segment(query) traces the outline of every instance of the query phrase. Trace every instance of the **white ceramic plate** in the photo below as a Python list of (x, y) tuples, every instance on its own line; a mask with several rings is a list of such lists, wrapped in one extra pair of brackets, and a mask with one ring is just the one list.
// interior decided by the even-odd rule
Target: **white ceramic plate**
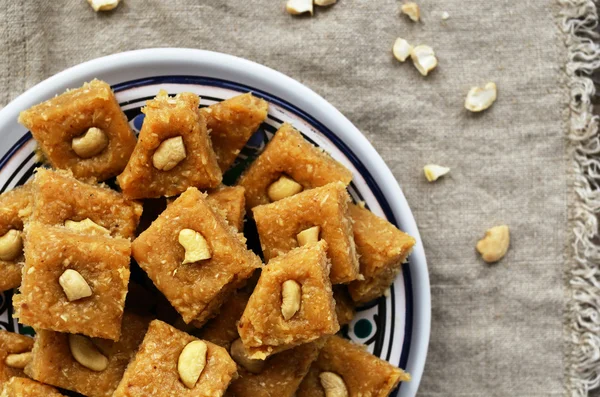
[[(360, 308), (354, 321), (344, 332), (352, 340), (366, 344), (371, 352), (411, 373), (413, 381), (401, 385), (393, 395), (406, 397), (415, 395), (423, 372), (430, 332), (430, 289), (426, 262), (419, 233), (406, 199), (390, 171), (376, 151), (352, 123), (324, 99), (300, 83), (276, 71), (246, 60), (219, 53), (188, 49), (149, 49), (112, 55), (81, 64), (58, 74), (30, 89), (0, 111), (0, 191), (5, 191), (28, 180), (36, 166), (34, 153), (35, 143), (26, 129), (17, 123), (18, 113), (69, 88), (75, 88), (96, 77), (111, 84), (121, 105), (135, 130), (139, 131), (143, 117), (138, 109), (162, 87), (170, 93), (193, 91), (202, 97), (201, 105), (207, 105), (241, 93), (250, 91), (268, 101), (270, 106), (268, 118), (241, 154), (236, 166), (225, 177), (231, 181), (260, 151), (279, 125), (284, 121), (292, 123), (308, 139), (325, 150), (353, 171), (354, 178), (349, 190), (355, 200), (363, 200), (372, 211), (384, 217), (415, 238), (417, 243), (412, 254), (391, 289), (389, 295)], [(12, 320), (11, 293), (5, 293), (0, 303), (0, 327), (13, 331), (26, 333), (31, 331)]]

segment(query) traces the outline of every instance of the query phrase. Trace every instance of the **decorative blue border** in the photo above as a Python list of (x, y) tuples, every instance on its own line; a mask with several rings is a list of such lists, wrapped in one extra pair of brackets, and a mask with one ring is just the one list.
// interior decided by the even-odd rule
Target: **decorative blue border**
[[(399, 224), (387, 200), (372, 176), (362, 162), (340, 138), (319, 121), (301, 109), (282, 99), (253, 87), (221, 79), (197, 76), (174, 75), (176, 76), (159, 76), (133, 80), (117, 84), (111, 87), (116, 92), (147, 85), (166, 84), (188, 84), (212, 86), (224, 88), (242, 92), (251, 92), (255, 95), (277, 105), (302, 118), (323, 134), (336, 145), (359, 171), (381, 206), (383, 211), (388, 219), (397, 226)], [(406, 265), (402, 267), (405, 284), (406, 300), (405, 330), (402, 353), (398, 365), (402, 368), (406, 368), (410, 351), (413, 323), (413, 293), (410, 266)], [(4, 167), (8, 161), (25, 143), (31, 139), (31, 135), (28, 131), (23, 137), (18, 140), (0, 160), (0, 169)], [(387, 356), (388, 358), (393, 344), (393, 331), (392, 333)], [(394, 314), (392, 313), (392, 326), (396, 324)], [(393, 285), (391, 294), (394, 294)]]

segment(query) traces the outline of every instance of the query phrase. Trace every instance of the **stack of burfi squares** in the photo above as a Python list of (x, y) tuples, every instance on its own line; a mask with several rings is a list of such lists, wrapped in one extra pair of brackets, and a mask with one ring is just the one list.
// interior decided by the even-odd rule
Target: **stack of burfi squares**
[[(416, 241), (363, 206), (354, 204), (347, 190), (353, 172), (311, 143), (290, 124), (282, 124), (268, 144), (232, 186), (223, 185), (223, 175), (234, 166), (239, 154), (268, 116), (268, 102), (248, 92), (208, 106), (201, 106), (199, 96), (188, 91), (172, 95), (162, 90), (142, 108), (144, 120), (137, 138), (108, 83), (94, 80), (22, 112), (19, 119), (37, 141), (47, 166), (38, 168), (31, 181), (0, 196), (0, 291), (18, 288), (13, 298), (15, 318), (35, 330), (35, 338), (0, 331), (0, 388), (3, 396), (61, 396), (64, 389), (92, 397), (185, 396), (387, 396), (410, 375), (335, 334), (352, 321), (356, 307), (385, 295)], [(248, 248), (247, 237), (261, 242), (258, 253)], [(148, 222), (140, 222), (143, 213)]]

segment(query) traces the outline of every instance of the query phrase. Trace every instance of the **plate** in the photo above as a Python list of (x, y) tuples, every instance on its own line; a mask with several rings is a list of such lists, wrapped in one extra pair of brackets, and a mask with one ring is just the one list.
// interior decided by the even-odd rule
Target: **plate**
[[(392, 174), (376, 151), (354, 125), (330, 104), (314, 92), (293, 79), (264, 66), (233, 56), (207, 51), (187, 49), (147, 49), (112, 55), (87, 62), (62, 72), (42, 82), (15, 99), (0, 112), (0, 191), (4, 192), (27, 181), (37, 166), (35, 152), (36, 144), (28, 131), (17, 123), (18, 113), (69, 88), (75, 88), (94, 78), (102, 79), (112, 85), (118, 101), (125, 112), (133, 129), (139, 131), (143, 118), (140, 108), (162, 88), (172, 94), (184, 91), (194, 92), (201, 96), (201, 105), (205, 106), (250, 91), (269, 102), (269, 114), (267, 119), (247, 144), (235, 165), (225, 176), (225, 180), (231, 182), (262, 149), (282, 122), (290, 122), (310, 141), (329, 153), (353, 172), (354, 178), (348, 190), (355, 201), (362, 200), (375, 213), (389, 220), (418, 240), (414, 250), (387, 295), (358, 309), (356, 318), (344, 331), (345, 335), (356, 342), (365, 344), (372, 353), (411, 373), (412, 381), (401, 385), (392, 395), (406, 397), (415, 395), (423, 372), (429, 338), (431, 313), (429, 280), (426, 261), (418, 229), (405, 197)], [(0, 327), (27, 334), (31, 329), (18, 325), (12, 317), (11, 291), (1, 296), (0, 307)]]

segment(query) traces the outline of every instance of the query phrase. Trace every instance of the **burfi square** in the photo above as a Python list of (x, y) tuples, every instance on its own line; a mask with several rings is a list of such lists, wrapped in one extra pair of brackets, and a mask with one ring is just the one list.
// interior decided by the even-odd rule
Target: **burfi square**
[(27, 375), (36, 380), (51, 385), (83, 394), (89, 397), (110, 397), (117, 387), (129, 363), (143, 339), (150, 321), (145, 317), (126, 312), (123, 317), (123, 322), (121, 330), (122, 338), (117, 342), (96, 338), (92, 339), (93, 345), (107, 360), (105, 369), (98, 371), (93, 370), (79, 363), (75, 358), (71, 350), (68, 334), (44, 330), (36, 330), (37, 334), (33, 351), (33, 358), (31, 364), (25, 368)]
[(145, 117), (135, 148), (123, 173), (118, 176), (117, 180), (125, 196), (136, 199), (143, 198), (171, 197), (180, 194), (189, 187), (208, 188), (217, 187), (223, 178), (207, 132), (205, 117), (199, 112), (199, 98), (196, 94), (184, 92), (170, 98), (166, 91), (162, 91), (142, 109)]
[(221, 187), (208, 192), (208, 200), (223, 212), (228, 223), (239, 231), (243, 231), (244, 219), (246, 213), (245, 204), (245, 189), (240, 186), (234, 186), (232, 187), (226, 186)]
[(243, 313), (250, 297), (250, 293), (243, 290), (238, 290), (223, 304), (218, 315), (209, 321), (201, 328), (197, 334), (201, 339), (206, 340), (225, 348), (229, 351), (231, 345), (239, 336), (237, 328), (237, 324)]
[(253, 212), (265, 260), (268, 261), (298, 246), (297, 234), (314, 226), (320, 227), (319, 238), (328, 242), (328, 255), (331, 260), (331, 280), (333, 284), (347, 283), (359, 278), (359, 264), (352, 233), (352, 223), (349, 216), (348, 209), (350, 198), (343, 183), (337, 182), (322, 187), (309, 190), (270, 204), (254, 207)]
[(345, 167), (327, 154), (304, 139), (301, 134), (289, 124), (283, 124), (263, 151), (244, 173), (237, 183), (246, 189), (246, 204), (248, 209), (271, 202), (268, 193), (270, 185), (284, 175), (301, 185), (304, 190), (322, 186), (334, 182), (341, 182), (346, 186), (352, 181), (352, 173)]
[(356, 280), (349, 284), (349, 291), (353, 300), (358, 303), (366, 303), (383, 295), (385, 291), (391, 284), (401, 269), (401, 265), (405, 262), (415, 243), (415, 239), (398, 229), (388, 221), (377, 216), (367, 209), (357, 205), (351, 205), (349, 209), (350, 215), (353, 221), (353, 233), (357, 251), (359, 255), (360, 270), (365, 280)]
[(355, 313), (355, 308), (354, 303), (351, 298), (349, 294), (347, 286), (343, 285), (334, 285), (332, 289), (333, 289), (333, 295), (336, 305), (335, 307), (336, 313), (340, 326), (346, 325), (350, 323), (354, 317)]
[(321, 350), (317, 360), (313, 363), (309, 372), (300, 385), (296, 397), (325, 397), (326, 393), (321, 383), (320, 376), (325, 372), (332, 373), (342, 378), (347, 389), (349, 397), (369, 396), (376, 397), (387, 397), (401, 381), (410, 381), (410, 375), (401, 369), (397, 368), (373, 355), (366, 350), (365, 346), (361, 346), (337, 336), (331, 336), (327, 341), (325, 345)]
[(18, 287), (21, 282), (21, 274), (24, 261), (22, 233), (24, 222), (30, 216), (32, 205), (31, 184), (27, 184), (13, 189), (0, 195), (0, 240), (4, 240), (3, 247), (0, 252), (0, 291), (3, 291)]
[(13, 377), (7, 382), (1, 390), (1, 397), (8, 397), (65, 397), (57, 391), (59, 390), (27, 378), (17, 377)]
[[(0, 387), (12, 377), (15, 376), (24, 376), (23, 367), (31, 360), (30, 353), (34, 344), (33, 338), (11, 332), (0, 330)], [(11, 359), (6, 360), (8, 356), (12, 356)]]
[[(25, 230), (25, 265), (23, 269), (23, 279), (19, 294), (14, 296), (15, 316), (24, 324), (37, 328), (72, 333), (115, 340), (119, 339), (123, 312), (130, 272), (129, 268), (131, 245), (128, 240), (95, 235), (80, 234), (61, 227), (53, 227), (33, 222), (28, 224)], [(70, 302), (59, 280), (67, 269), (74, 270), (81, 275), (91, 290), (91, 296), (71, 301)]]
[(233, 164), (238, 155), (249, 139), (256, 131), (261, 124), (267, 117), (268, 103), (262, 99), (256, 97), (249, 93), (245, 93), (231, 98), (202, 109), (201, 110), (206, 119), (206, 123), (211, 139), (213, 148), (216, 154), (220, 168), (224, 173)]
[[(136, 138), (109, 85), (102, 81), (94, 80), (80, 88), (68, 91), (47, 101), (22, 112), (19, 117), (19, 122), (29, 129), (52, 166), (59, 169), (70, 169), (77, 178), (92, 178), (103, 180), (116, 176), (124, 169), (136, 144)], [(98, 138), (98, 150), (92, 150), (88, 147), (80, 150), (74, 144), (74, 140), (86, 134), (91, 129), (104, 138)]]
[(40, 167), (36, 172), (33, 182), (33, 192), (35, 199), (32, 217), (32, 221), (54, 226), (64, 225), (66, 221), (73, 221), (78, 222), (88, 219), (109, 231), (111, 236), (129, 239), (133, 238), (143, 210), (141, 203), (127, 199), (121, 194), (103, 185), (84, 183), (74, 178), (69, 172), (48, 170)]
[(200, 340), (159, 320), (154, 320), (150, 325), (138, 352), (128, 367), (113, 397), (130, 397), (149, 396), (160, 397), (167, 396), (190, 397), (218, 397), (222, 396), (236, 373), (236, 365), (225, 349), (209, 342), (203, 341), (207, 345), (206, 364), (193, 388), (188, 388), (180, 379), (178, 368), (179, 358), (184, 348), (191, 342)]
[[(225, 299), (232, 294), (234, 290), (242, 286), (246, 279), (251, 276), (254, 270), (262, 266), (261, 260), (247, 248), (234, 229), (227, 224), (223, 216), (215, 211), (208, 202), (206, 196), (195, 188), (190, 188), (166, 208), (166, 210), (132, 244), (133, 255), (139, 265), (148, 275), (158, 289), (162, 292), (186, 323), (196, 320), (195, 324), (201, 325), (208, 319), (214, 316)], [(180, 233), (185, 229), (198, 233), (207, 244), (210, 254), (210, 258), (183, 264), (187, 252), (179, 240)]]
[(285, 352), (271, 356), (265, 361), (263, 369), (257, 373), (253, 373), (246, 370), (242, 366), (238, 366), (239, 377), (232, 382), (226, 394), (226, 397), (294, 397), (295, 393), (303, 379), (309, 371), (311, 365), (317, 357), (325, 341), (323, 338), (316, 341), (298, 346)]
[[(264, 359), (271, 355), (317, 339), (325, 335), (333, 334), (339, 330), (329, 276), (330, 264), (327, 258), (327, 242), (322, 241), (297, 248), (284, 255), (271, 260), (263, 269), (257, 285), (254, 290), (238, 324), (238, 332), (245, 348), (252, 359)], [(285, 318), (286, 311), (283, 303), (289, 299), (284, 297), (284, 283), (296, 284), (298, 291), (295, 300), (299, 306)]]

